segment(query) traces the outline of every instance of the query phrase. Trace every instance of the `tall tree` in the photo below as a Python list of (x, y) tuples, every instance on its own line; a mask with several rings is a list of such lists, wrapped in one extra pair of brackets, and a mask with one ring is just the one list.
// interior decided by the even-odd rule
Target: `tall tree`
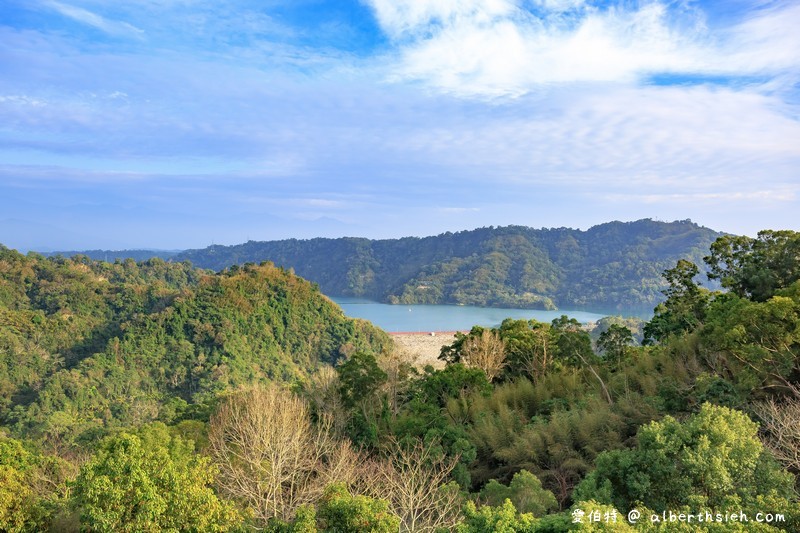
[(800, 278), (800, 233), (787, 230), (779, 231), (765, 230), (758, 233), (758, 237), (754, 239), (746, 236), (722, 236), (711, 245), (711, 254), (703, 259), (710, 267), (709, 278), (719, 280), (723, 286), (741, 297), (760, 302), (768, 300), (779, 289), (787, 287)]
[(615, 324), (611, 324), (607, 330), (600, 334), (597, 343), (597, 347), (605, 356), (608, 361), (615, 362), (621, 361), (624, 357), (626, 348), (634, 343), (633, 334), (629, 328)]
[(694, 330), (703, 322), (710, 297), (710, 292), (694, 281), (699, 274), (699, 268), (693, 263), (682, 259), (677, 262), (675, 267), (665, 270), (663, 276), (670, 285), (662, 292), (668, 299), (655, 308), (654, 316), (644, 329), (645, 342), (650, 343), (662, 341), (671, 335), (677, 335)]
[(461, 360), (467, 367), (478, 368), (484, 371), (489, 381), (493, 380), (499, 375), (506, 363), (506, 359), (505, 344), (496, 331), (490, 330), (483, 330), (479, 336), (469, 336), (464, 343), (462, 347)]

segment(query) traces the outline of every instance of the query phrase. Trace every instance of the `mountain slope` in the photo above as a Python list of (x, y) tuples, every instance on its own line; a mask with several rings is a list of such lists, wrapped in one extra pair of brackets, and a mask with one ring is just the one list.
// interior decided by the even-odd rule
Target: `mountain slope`
[(231, 265), (268, 260), (296, 271), (298, 275), (318, 283), (325, 294), (362, 297), (394, 303), (439, 303), (546, 308), (586, 306), (609, 308), (651, 308), (661, 299), (664, 286), (661, 273), (682, 258), (701, 264), (712, 242), (722, 234), (688, 221), (666, 223), (647, 219), (634, 222), (610, 222), (583, 231), (565, 228), (537, 229), (519, 226), (492, 227), (428, 237), (375, 240), (352, 238), (250, 242), (233, 246), (213, 246), (199, 250), (189, 250), (175, 256), (175, 260), (188, 260), (201, 267), (218, 270)]
[(201, 271), (186, 263), (167, 263), (157, 258), (146, 262), (102, 263), (79, 256), (71, 259), (24, 256), (0, 246), (0, 424), (14, 426), (26, 434), (61, 436), (87, 434), (102, 428), (134, 425), (158, 418), (168, 420), (194, 405), (206, 405), (219, 393), (248, 383), (270, 381), (292, 382), (306, 375), (321, 362), (332, 363), (354, 350), (380, 351), (390, 343), (387, 335), (364, 321), (351, 320), (312, 284), (283, 269), (268, 264), (230, 269), (218, 275)]

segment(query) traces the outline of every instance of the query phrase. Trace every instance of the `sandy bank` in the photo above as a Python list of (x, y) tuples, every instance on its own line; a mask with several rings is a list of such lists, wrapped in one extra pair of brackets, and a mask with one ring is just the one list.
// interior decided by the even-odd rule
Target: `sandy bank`
[(419, 369), (429, 364), (437, 368), (443, 368), (444, 363), (438, 359), (440, 352), (442, 346), (452, 344), (454, 337), (455, 331), (448, 332), (436, 332), (433, 336), (429, 333), (407, 332), (403, 332), (389, 333), (399, 350), (403, 350), (416, 357), (416, 363)]

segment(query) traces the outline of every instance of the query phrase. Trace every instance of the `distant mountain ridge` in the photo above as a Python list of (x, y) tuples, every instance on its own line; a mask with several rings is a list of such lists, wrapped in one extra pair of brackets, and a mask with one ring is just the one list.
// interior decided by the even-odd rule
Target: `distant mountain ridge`
[(595, 226), (585, 231), (567, 228), (537, 229), (521, 226), (490, 227), (426, 237), (374, 240), (363, 238), (318, 238), (306, 240), (253, 241), (233, 246), (214, 245), (203, 249), (188, 250), (171, 257), (173, 261), (189, 260), (198, 267), (219, 270), (235, 265), (271, 261), (280, 266), (293, 269), (300, 276), (317, 283), (325, 294), (358, 297), (399, 304), (458, 304), (503, 307), (556, 308), (560, 307), (610, 309), (651, 308), (664, 298), (660, 291), (666, 286), (660, 274), (683, 257), (700, 265), (712, 242), (724, 234), (695, 224), (690, 220), (667, 222), (644, 219), (633, 222), (611, 222)]
[(84, 255), (94, 260), (99, 261), (113, 262), (117, 260), (133, 259), (135, 261), (145, 261), (154, 258), (160, 258), (166, 260), (171, 259), (183, 251), (181, 250), (162, 250), (140, 249), (108, 250), (95, 249), (93, 250), (42, 252), (41, 255), (48, 257), (60, 256), (67, 257), (71, 257), (75, 255)]

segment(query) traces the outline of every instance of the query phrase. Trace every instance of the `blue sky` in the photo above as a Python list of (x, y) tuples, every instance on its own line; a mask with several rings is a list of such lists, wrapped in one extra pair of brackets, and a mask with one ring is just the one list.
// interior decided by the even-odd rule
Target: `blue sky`
[(751, 235), (764, 228), (800, 230), (800, 2), (743, 0), (706, 1), (474, 0), (2, 0), (0, 28), (0, 242), (19, 249), (154, 248), (174, 249), (280, 238), (353, 235), (378, 238), (434, 234), (491, 225), (586, 228), (609, 220), (690, 219), (718, 230)]

